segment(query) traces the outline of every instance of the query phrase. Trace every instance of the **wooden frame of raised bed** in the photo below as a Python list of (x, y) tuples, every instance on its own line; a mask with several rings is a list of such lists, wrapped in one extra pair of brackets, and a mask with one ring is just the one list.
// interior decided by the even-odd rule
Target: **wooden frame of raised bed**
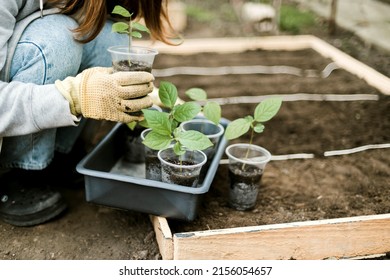
[[(150, 216), (154, 229), (162, 258), (167, 260), (172, 259), (179, 260), (188, 259), (308, 259), (351, 258), (382, 254), (390, 251), (390, 214), (383, 214), (379, 215), (362, 216), (322, 220), (224, 229), (176, 233), (172, 234), (167, 220), (162, 217)], [(390, 95), (390, 79), (318, 38), (309, 35), (301, 36), (279, 36), (246, 38), (188, 39), (182, 45), (173, 47), (160, 44), (152, 46), (158, 49), (160, 53), (177, 54), (192, 54), (204, 52), (236, 53), (257, 49), (290, 51), (311, 48), (324, 57), (332, 59), (340, 67), (364, 80), (384, 94)], [(146, 41), (140, 44), (148, 44)]]

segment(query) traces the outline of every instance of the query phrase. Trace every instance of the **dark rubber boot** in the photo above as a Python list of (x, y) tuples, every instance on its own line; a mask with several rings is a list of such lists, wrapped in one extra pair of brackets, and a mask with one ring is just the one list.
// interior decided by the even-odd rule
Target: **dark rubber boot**
[(12, 171), (0, 177), (0, 217), (7, 223), (17, 226), (31, 226), (41, 224), (50, 220), (62, 213), (66, 209), (66, 205), (60, 193), (55, 191), (45, 184), (44, 180), (41, 176), (37, 176), (41, 171)]

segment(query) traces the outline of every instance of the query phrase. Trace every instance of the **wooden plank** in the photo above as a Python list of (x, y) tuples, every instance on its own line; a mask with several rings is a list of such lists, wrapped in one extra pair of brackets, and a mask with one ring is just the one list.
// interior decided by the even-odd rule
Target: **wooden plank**
[(369, 84), (385, 94), (390, 96), (390, 79), (384, 75), (336, 48), (317, 37), (310, 35), (297, 35), (295, 36), (274, 36), (252, 37), (224, 38), (210, 38), (188, 39), (184, 40), (182, 44), (177, 46), (171, 46), (158, 42), (152, 43), (149, 41), (137, 41), (137, 45), (150, 46), (154, 47), (161, 53), (187, 55), (205, 52), (229, 53), (240, 52), (251, 50), (261, 49), (268, 50), (283, 50), (290, 51), (311, 48), (323, 56), (331, 59), (336, 62), (338, 66), (363, 79)]
[(187, 259), (306, 259), (310, 260), (332, 258), (345, 258), (386, 253), (390, 251), (390, 214), (363, 216), (356, 217), (272, 225), (226, 229), (173, 234), (174, 250), (174, 259), (180, 260)]
[(390, 95), (390, 78), (389, 78), (363, 63), (357, 60), (345, 53), (322, 40), (318, 38), (313, 36), (311, 40), (311, 47), (316, 51), (323, 56), (331, 59), (340, 67), (366, 81), (370, 85), (376, 88), (384, 94)]
[(270, 50), (284, 50), (289, 51), (303, 49), (311, 47), (311, 35), (297, 35), (295, 36), (274, 36), (252, 37), (219, 38), (209, 38), (185, 39), (181, 45), (175, 46), (171, 46), (158, 42), (151, 43), (150, 41), (137, 41), (137, 45), (147, 46), (155, 48), (161, 53), (187, 55), (205, 52), (228, 53), (241, 52), (249, 50), (261, 49)]
[(373, 94), (347, 94), (349, 95), (341, 94), (326, 94), (304, 93), (297, 93), (295, 94), (280, 94), (270, 95), (242, 96), (228, 97), (214, 98), (210, 98), (207, 100), (216, 102), (221, 105), (232, 104), (238, 104), (249, 103), (256, 104), (270, 97), (278, 97), (282, 98), (284, 102), (297, 101), (321, 101), (319, 102), (328, 101), (339, 101), (343, 102), (348, 101), (379, 101), (379, 95)]
[(152, 223), (155, 233), (159, 249), (161, 255), (164, 260), (172, 260), (173, 258), (173, 241), (172, 234), (167, 221), (165, 218), (152, 215), (149, 215), (150, 219)]

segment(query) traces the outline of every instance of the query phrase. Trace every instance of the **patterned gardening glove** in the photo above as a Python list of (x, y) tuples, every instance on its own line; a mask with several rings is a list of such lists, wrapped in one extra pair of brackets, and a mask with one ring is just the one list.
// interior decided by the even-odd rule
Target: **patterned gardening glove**
[(74, 77), (68, 77), (63, 80), (57, 80), (55, 84), (60, 93), (69, 101), (72, 114), (76, 116), (82, 115), (87, 118), (91, 118), (101, 120), (106, 120), (127, 123), (134, 121), (139, 121), (144, 118), (140, 111), (153, 105), (152, 99), (147, 95), (153, 91), (153, 75), (147, 72), (113, 72), (112, 67), (95, 67), (86, 70)]

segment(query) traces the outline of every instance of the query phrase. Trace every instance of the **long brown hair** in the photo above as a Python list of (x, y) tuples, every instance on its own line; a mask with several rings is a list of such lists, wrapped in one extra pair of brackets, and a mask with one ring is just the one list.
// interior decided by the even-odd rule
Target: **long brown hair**
[(168, 44), (172, 44), (169, 39), (176, 35), (169, 21), (166, 10), (167, 5), (162, 3), (168, 1), (164, 0), (119, 0), (115, 1), (107, 0), (71, 0), (67, 1), (61, 0), (49, 0), (48, 2), (53, 6), (59, 7), (63, 14), (75, 16), (79, 23), (79, 27), (73, 30), (76, 35), (76, 40), (82, 43), (86, 43), (94, 39), (99, 34), (115, 5), (120, 5), (124, 7), (132, 13), (133, 13), (133, 19), (138, 18), (143, 18), (151, 33), (151, 38), (154, 40), (158, 40)]

